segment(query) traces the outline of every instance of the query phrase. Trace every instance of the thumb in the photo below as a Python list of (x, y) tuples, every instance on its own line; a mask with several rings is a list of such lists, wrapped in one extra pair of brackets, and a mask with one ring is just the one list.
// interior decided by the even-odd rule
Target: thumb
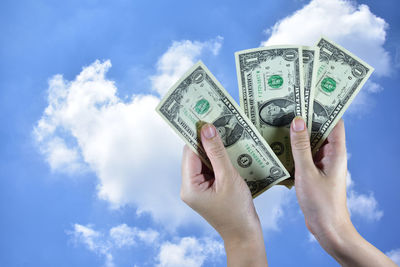
[(304, 121), (301, 117), (296, 117), (292, 122), (290, 132), (291, 144), (292, 152), (295, 164), (295, 170), (303, 172), (309, 170), (314, 169), (315, 167), (311, 153), (310, 140), (306, 125)]
[(203, 146), (210, 161), (212, 165), (214, 171), (215, 177), (222, 177), (226, 175), (231, 175), (233, 170), (233, 166), (228, 155), (223, 143), (220, 137), (217, 133), (215, 126), (211, 124), (205, 124), (201, 130), (201, 138)]

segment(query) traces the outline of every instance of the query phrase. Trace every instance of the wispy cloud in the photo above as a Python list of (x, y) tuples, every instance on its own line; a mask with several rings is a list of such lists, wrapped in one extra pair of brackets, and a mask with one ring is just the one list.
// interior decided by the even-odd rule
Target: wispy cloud
[(199, 239), (192, 237), (185, 237), (176, 242), (177, 243), (166, 242), (161, 245), (159, 253), (157, 257), (158, 265), (156, 266), (163, 267), (199, 267), (203, 265), (206, 261), (213, 262), (221, 260), (221, 256), (225, 254), (223, 244), (217, 241), (209, 239)]
[(373, 80), (368, 80), (365, 84), (363, 88), (358, 94), (346, 111), (345, 116), (350, 115), (364, 115), (364, 114), (369, 112), (375, 105), (375, 100), (373, 96), (372, 95), (380, 92), (383, 91), (383, 87), (379, 84), (372, 81)]
[(362, 194), (357, 192), (354, 188), (354, 183), (351, 177), (351, 173), (348, 171), (347, 180), (347, 202), (348, 208), (351, 214), (352, 215), (356, 215), (365, 219), (368, 221), (379, 221), (384, 213), (381, 209), (379, 209), (378, 203), (374, 196), (373, 192), (369, 192), (369, 194)]
[(308, 241), (311, 243), (317, 243), (317, 241), (314, 235), (310, 232), (308, 232)]
[(153, 245), (159, 236), (158, 232), (152, 229), (147, 229), (143, 230), (135, 227), (130, 227), (125, 224), (118, 225), (110, 229), (108, 233), (95, 230), (92, 225), (86, 225), (74, 224), (73, 230), (68, 230), (67, 232), (71, 237), (73, 242), (84, 245), (87, 249), (105, 258), (105, 266), (110, 267), (115, 266), (113, 258), (113, 251), (125, 247), (134, 247), (139, 241), (139, 244)]
[(66, 231), (76, 245), (82, 245), (87, 249), (104, 258), (105, 266), (110, 267), (116, 266), (113, 255), (122, 249), (131, 249), (133, 254), (136, 249), (144, 245), (154, 250), (154, 254), (149, 256), (149, 260), (153, 266), (168, 267), (193, 267), (202, 266), (206, 262), (218, 263), (222, 260), (222, 256), (225, 255), (224, 248), (222, 243), (213, 239), (207, 238), (185, 237), (176, 239), (175, 242), (162, 240), (160, 233), (153, 229), (140, 229), (136, 227), (130, 227), (124, 223), (103, 231), (95, 230), (93, 225), (86, 225), (74, 224), (73, 230)]
[(81, 243), (89, 250), (95, 253), (104, 257), (105, 259), (105, 266), (110, 267), (114, 267), (113, 257), (110, 251), (111, 247), (112, 247), (111, 243), (106, 240), (104, 240), (104, 236), (99, 232), (93, 229), (91, 225), (84, 226), (79, 224), (75, 224), (73, 231), (67, 231), (67, 233), (71, 235), (73, 241), (77, 244)]
[(141, 230), (135, 227), (130, 227), (125, 224), (122, 224), (117, 226), (110, 229), (109, 233), (110, 237), (113, 241), (118, 247), (131, 246), (136, 244), (136, 240), (140, 240), (142, 242), (147, 244), (151, 244), (157, 240), (159, 236), (158, 232), (152, 229)]
[(390, 259), (398, 265), (400, 266), (400, 248), (396, 249), (395, 249), (388, 252), (386, 254)]

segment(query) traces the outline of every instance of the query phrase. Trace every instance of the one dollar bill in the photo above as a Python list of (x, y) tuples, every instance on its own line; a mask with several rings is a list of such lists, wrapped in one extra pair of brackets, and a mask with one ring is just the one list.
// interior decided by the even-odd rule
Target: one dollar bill
[(304, 119), (306, 123), (309, 133), (311, 133), (312, 120), (313, 110), (314, 97), (315, 91), (316, 75), (312, 75), (316, 72), (317, 65), (319, 61), (319, 47), (311, 47), (303, 46), (302, 49), (303, 59), (304, 81), (304, 100), (305, 104)]
[(295, 116), (300, 116), (304, 117), (305, 113), (303, 61), (302, 50), (300, 46), (272, 46), (252, 49), (236, 52), (235, 56), (238, 79), (240, 102), (246, 114), (254, 124), (264, 138), (289, 172), (293, 172), (294, 164), (291, 150), (290, 139), (290, 126), (291, 122)]
[(311, 133), (311, 145), (314, 153), (319, 149), (333, 128), (340, 119), (348, 107), (372, 73), (374, 69), (366, 63), (347, 50), (324, 37), (323, 37), (316, 43), (319, 50), (319, 56), (318, 67), (313, 74), (316, 78), (316, 82), (313, 107), (313, 117)]
[(223, 141), (225, 147), (232, 163), (247, 183), (254, 198), (272, 186), (290, 177), (290, 175), (263, 138), (235, 102), (202, 62), (200, 61), (187, 71), (183, 76), (169, 91), (159, 104), (156, 109), (161, 116), (203, 161), (212, 170), (211, 164), (202, 146), (198, 132), (200, 126), (206, 122), (214, 125)]

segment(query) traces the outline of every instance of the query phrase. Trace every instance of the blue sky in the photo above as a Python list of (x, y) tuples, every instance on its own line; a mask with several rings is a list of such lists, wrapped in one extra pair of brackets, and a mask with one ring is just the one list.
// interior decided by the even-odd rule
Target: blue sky
[[(400, 130), (397, 108), (399, 99), (400, 37), (397, 1), (288, 0), (274, 1), (207, 1), (192, 3), (181, 1), (60, 1), (1, 1), (0, 9), (0, 119), (3, 126), (0, 130), (0, 266), (225, 266), (225, 257), (220, 237), (202, 219), (179, 200), (181, 141), (154, 112), (154, 107), (171, 84), (194, 62), (201, 58), (237, 102), (238, 92), (233, 52), (263, 44), (295, 43), (313, 44), (321, 33), (337, 41), (376, 68), (375, 73), (345, 115), (349, 168), (348, 204), (356, 227), (363, 236), (394, 259), (400, 260), (399, 176), (398, 171), (400, 144), (397, 138)], [(293, 191), (282, 187), (274, 187), (255, 200), (262, 223), (270, 266), (337, 266), (332, 258), (323, 251), (307, 232)]]

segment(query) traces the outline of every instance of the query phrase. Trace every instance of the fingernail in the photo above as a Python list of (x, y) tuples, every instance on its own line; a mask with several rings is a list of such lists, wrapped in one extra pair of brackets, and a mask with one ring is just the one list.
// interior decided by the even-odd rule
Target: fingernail
[(304, 120), (300, 117), (297, 117), (293, 120), (292, 127), (295, 132), (300, 132), (304, 130), (305, 128), (305, 124)]
[(216, 133), (215, 127), (213, 125), (209, 124), (208, 124), (204, 126), (203, 125), (202, 131), (203, 135), (206, 139), (210, 139), (214, 137), (215, 137)]

